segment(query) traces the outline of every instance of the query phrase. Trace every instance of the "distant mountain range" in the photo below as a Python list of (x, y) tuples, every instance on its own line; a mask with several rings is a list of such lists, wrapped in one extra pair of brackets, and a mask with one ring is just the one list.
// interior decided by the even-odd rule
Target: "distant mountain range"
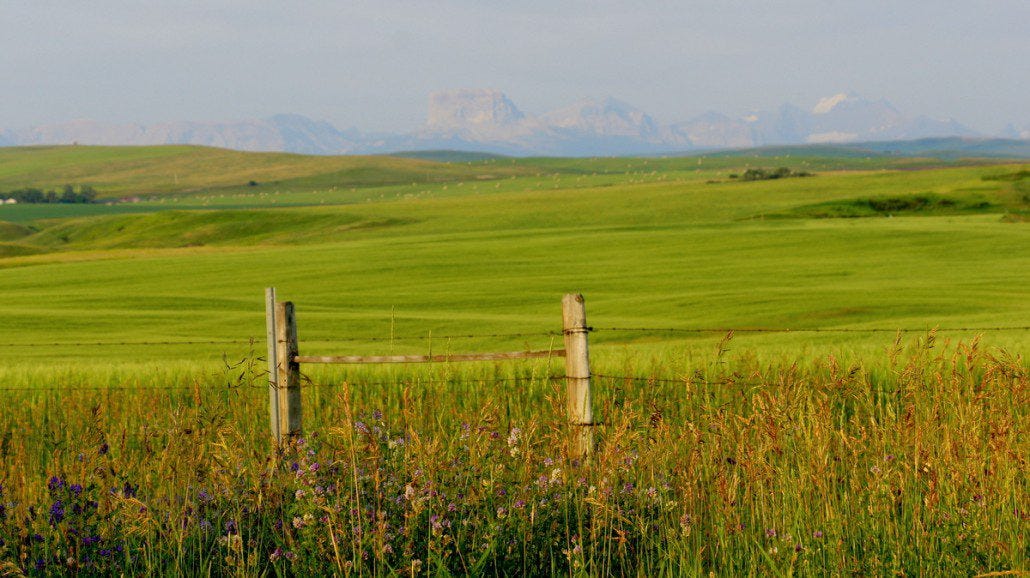
[[(713, 111), (680, 123), (661, 125), (643, 111), (616, 99), (586, 99), (541, 115), (524, 114), (503, 92), (485, 89), (464, 89), (430, 94), (427, 121), (420, 129), (404, 134), (378, 134), (339, 129), (328, 123), (297, 115), (278, 115), (266, 119), (231, 122), (173, 122), (148, 125), (78, 121), (13, 130), (0, 130), (0, 146), (55, 144), (125, 145), (194, 144), (252, 151), (283, 151), (307, 154), (369, 154), (424, 150), (458, 150), (515, 155), (582, 156), (648, 154), (785, 145), (902, 141), (940, 137), (962, 137), (974, 139), (986, 137), (951, 119), (941, 120), (903, 114), (885, 100), (871, 100), (844, 93), (822, 99), (808, 110), (787, 104), (773, 111), (757, 111), (737, 118)], [(1030, 140), (1030, 126), (1009, 127), (1001, 137), (1018, 140)]]

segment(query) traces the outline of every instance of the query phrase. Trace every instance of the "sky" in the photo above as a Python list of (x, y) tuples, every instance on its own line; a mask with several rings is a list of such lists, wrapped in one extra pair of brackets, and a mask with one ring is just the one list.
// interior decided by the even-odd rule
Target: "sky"
[(843, 0), (567, 1), (555, 0), (307, 0), (300, 2), (244, 0), (0, 0), (0, 129), (89, 119), (108, 122), (227, 121), (293, 113), (367, 131), (409, 131), (424, 124), (430, 92), (459, 88), (493, 88), (506, 93), (525, 113), (540, 114), (584, 98), (615, 97), (642, 109), (663, 123), (680, 122), (711, 110), (736, 115), (791, 103), (810, 109), (820, 98), (843, 92), (887, 100), (905, 114), (955, 119), (983, 133), (998, 133), (1005, 124), (1030, 125), (1030, 3), (1025, 0), (927, 1)]

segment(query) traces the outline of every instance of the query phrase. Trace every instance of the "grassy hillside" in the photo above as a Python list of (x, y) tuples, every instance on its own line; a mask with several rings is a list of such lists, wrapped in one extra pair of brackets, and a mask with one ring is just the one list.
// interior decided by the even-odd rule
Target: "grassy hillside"
[(282, 153), (252, 153), (192, 146), (113, 147), (91, 146), (45, 146), (41, 147), (0, 147), (0, 191), (24, 187), (55, 188), (67, 184), (88, 184), (95, 187), (102, 198), (202, 190), (209, 191), (247, 187), (252, 180), (259, 185), (293, 188), (365, 187), (399, 183), (448, 181), (463, 178), (491, 178), (512, 173), (510, 168), (491, 169), (490, 173), (471, 169), (466, 165), (451, 165), (420, 160), (382, 156), (356, 157), (332, 157), (306, 156)]
[[(960, 167), (934, 170), (822, 172), (811, 178), (739, 183), (727, 177), (742, 166), (685, 170), (682, 158), (652, 172), (641, 169), (657, 161), (644, 159), (536, 160), (536, 173), (493, 181), (455, 181), (340, 190), (316, 189), (261, 195), (197, 193), (166, 202), (140, 203), (150, 213), (52, 219), (5, 227), (0, 292), (11, 343), (242, 340), (263, 335), (262, 288), (273, 285), (298, 305), (303, 341), (395, 335), (407, 338), (461, 334), (538, 332), (556, 329), (559, 295), (573, 290), (587, 294), (591, 321), (600, 328), (903, 328), (1024, 326), (1030, 321), (1028, 234), (1026, 227), (1025, 165)], [(737, 346), (771, 355), (817, 350), (877, 351), (890, 339), (882, 334), (738, 334)], [(713, 347), (721, 335), (617, 331), (595, 335), (599, 356), (659, 355)], [(246, 344), (134, 348), (130, 346), (68, 349), (66, 359), (112, 362), (143, 353), (156, 359), (217, 360), (224, 351), (245, 354)], [(961, 199), (961, 210), (869, 212), (869, 218), (829, 219), (812, 207), (851, 206), (862, 199), (917, 199)], [(401, 340), (391, 345), (393, 352), (549, 345), (547, 337), (537, 340)], [(50, 358), (54, 351), (26, 347), (4, 350), (5, 361), (30, 366)], [(1027, 332), (1008, 331), (991, 334), (996, 343), (1026, 349)], [(348, 343), (349, 350), (379, 351), (379, 344)], [(971, 331), (949, 336), (968, 340)]]

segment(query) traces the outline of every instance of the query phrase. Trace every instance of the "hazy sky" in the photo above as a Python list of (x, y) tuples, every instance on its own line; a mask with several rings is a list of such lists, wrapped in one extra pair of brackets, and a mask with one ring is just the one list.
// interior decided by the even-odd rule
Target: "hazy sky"
[(809, 108), (821, 97), (844, 91), (890, 101), (904, 113), (954, 118), (981, 131), (996, 132), (1006, 123), (1030, 124), (1030, 3), (1026, 0), (909, 1), (905, 0), (658, 1), (462, 0), (284, 1), (0, 0), (0, 127), (16, 127), (86, 118), (105, 121), (234, 120), (291, 112), (366, 130), (409, 130), (424, 122), (428, 93), (463, 86), (501, 89), (525, 112), (541, 113), (584, 97), (613, 96), (646, 110), (662, 122), (678, 122), (712, 109), (734, 115), (791, 102)]

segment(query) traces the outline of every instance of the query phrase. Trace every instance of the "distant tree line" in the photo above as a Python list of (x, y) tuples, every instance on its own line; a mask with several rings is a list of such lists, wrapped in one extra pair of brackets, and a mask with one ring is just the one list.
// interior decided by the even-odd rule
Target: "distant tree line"
[(45, 191), (35, 188), (24, 188), (0, 193), (0, 200), (14, 199), (19, 203), (39, 204), (48, 203), (82, 204), (95, 202), (97, 191), (90, 185), (79, 185), (77, 192), (72, 185), (64, 185), (60, 191), (52, 190)]
[(731, 174), (730, 178), (746, 181), (772, 180), (776, 179), (798, 177), (806, 177), (813, 176), (813, 174), (805, 171), (794, 171), (786, 167), (781, 167), (776, 169), (770, 169), (756, 168), (746, 170), (743, 175)]

